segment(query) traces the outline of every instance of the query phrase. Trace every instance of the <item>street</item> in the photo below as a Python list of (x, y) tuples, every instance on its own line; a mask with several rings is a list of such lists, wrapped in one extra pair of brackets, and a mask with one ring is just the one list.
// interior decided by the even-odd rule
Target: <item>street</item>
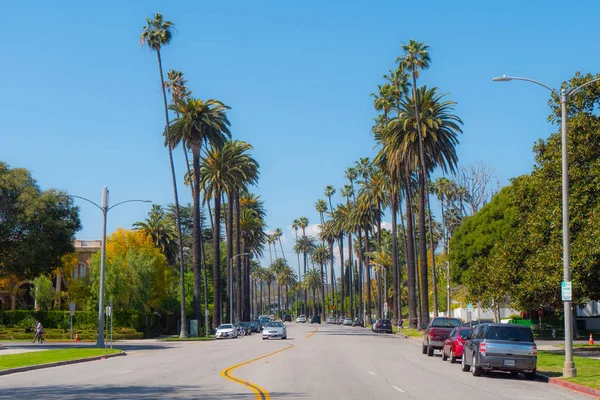
[[(460, 365), (442, 361), (438, 352), (434, 358), (421, 355), (419, 342), (387, 334), (375, 334), (368, 328), (288, 323), (288, 339), (263, 341), (259, 333), (236, 339), (207, 342), (170, 342), (142, 341), (118, 342), (115, 347), (127, 350), (128, 356), (1, 376), (0, 381), (0, 399), (30, 398), (57, 399), (199, 399), (243, 399), (266, 398), (305, 399), (500, 399), (590, 399), (590, 397), (538, 381), (527, 381), (521, 376), (517, 378), (501, 373), (491, 373), (477, 378), (460, 370)], [(8, 343), (8, 347), (31, 345), (23, 343)], [(275, 352), (276, 353), (242, 365), (237, 365)]]

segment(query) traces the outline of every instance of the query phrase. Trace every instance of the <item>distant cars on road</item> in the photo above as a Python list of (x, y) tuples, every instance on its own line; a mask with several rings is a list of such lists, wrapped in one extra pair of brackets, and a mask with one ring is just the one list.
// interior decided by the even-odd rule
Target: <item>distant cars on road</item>
[(392, 325), (390, 320), (386, 319), (379, 319), (374, 322), (374, 323), (372, 327), (372, 331), (378, 333), (382, 332), (393, 333), (393, 330)]
[(292, 316), (288, 314), (284, 315), (282, 320), (284, 321), (282, 322), (292, 322)]
[(344, 319), (342, 325), (347, 326), (352, 326), (352, 318), (348, 317), (347, 317), (345, 318)]
[(333, 317), (328, 317), (326, 320), (326, 324), (335, 324), (336, 322), (335, 318)]
[(306, 323), (307, 321), (307, 319), (305, 315), (301, 315), (297, 317), (296, 322), (297, 323)]
[(321, 319), (319, 315), (315, 315), (311, 317), (310, 322), (311, 324), (316, 323), (321, 324)]

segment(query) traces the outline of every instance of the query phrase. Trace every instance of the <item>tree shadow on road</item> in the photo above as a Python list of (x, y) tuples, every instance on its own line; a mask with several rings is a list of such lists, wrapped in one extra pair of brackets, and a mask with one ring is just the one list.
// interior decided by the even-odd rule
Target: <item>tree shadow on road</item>
[[(152, 386), (130, 385), (112, 385), (108, 381), (106, 385), (61, 385), (13, 388), (6, 390), (0, 390), (0, 400), (20, 398), (18, 399), (59, 399), (63, 400), (90, 399), (112, 400), (121, 399), (141, 400), (158, 399), (173, 399), (177, 400), (186, 399), (220, 400), (225, 399), (255, 399), (256, 395), (251, 390), (233, 393), (221, 391), (217, 385), (195, 386)], [(274, 392), (269, 394), (271, 398), (307, 397), (306, 393)]]

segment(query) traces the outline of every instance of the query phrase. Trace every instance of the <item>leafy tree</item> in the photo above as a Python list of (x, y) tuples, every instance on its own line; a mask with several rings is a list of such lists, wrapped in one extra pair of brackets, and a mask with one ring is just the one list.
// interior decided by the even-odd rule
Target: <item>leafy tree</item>
[(51, 308), (53, 300), (56, 298), (56, 294), (54, 290), (52, 282), (48, 276), (44, 275), (41, 275), (33, 280), (33, 285), (35, 289), (35, 298), (38, 309), (43, 310), (48, 310)]
[(74, 235), (81, 227), (77, 207), (73, 205), (73, 200), (64, 193), (53, 189), (42, 192), (27, 169), (17, 168), (12, 169), (5, 163), (0, 161), (0, 277), (14, 274), (22, 278), (32, 279), (42, 274), (49, 274), (53, 268), (61, 265), (61, 256), (74, 251), (73, 243)]
[[(168, 267), (165, 257), (154, 244), (152, 238), (141, 231), (131, 231), (120, 228), (108, 237), (106, 246), (105, 297), (113, 299), (115, 309), (129, 310), (150, 311), (159, 309), (167, 294), (167, 289), (170, 283), (175, 277)], [(95, 253), (92, 258), (91, 269), (93, 293), (98, 293), (100, 270), (100, 253)]]
[(177, 254), (177, 241), (176, 226), (173, 220), (167, 217), (164, 211), (160, 205), (153, 205), (145, 221), (141, 222), (137, 222), (133, 224), (135, 229), (144, 231), (148, 235), (151, 237), (155, 245), (165, 256), (169, 265), (174, 266)]

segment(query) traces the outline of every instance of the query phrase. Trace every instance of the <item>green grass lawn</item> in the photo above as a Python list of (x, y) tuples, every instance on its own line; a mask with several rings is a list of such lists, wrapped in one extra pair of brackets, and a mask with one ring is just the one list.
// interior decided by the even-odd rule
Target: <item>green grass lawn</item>
[(215, 336), (213, 335), (209, 335), (209, 337), (201, 336), (203, 337), (190, 337), (186, 338), (172, 337), (157, 339), (160, 341), (210, 341), (215, 340)]
[[(422, 337), (423, 333), (422, 331), (418, 331), (417, 329), (413, 328), (403, 328), (402, 331), (403, 335), (411, 337)], [(393, 332), (396, 333), (398, 332), (397, 326), (396, 328), (394, 325), (393, 330)]]
[(16, 354), (0, 355), (0, 370), (43, 364), (62, 361), (82, 359), (97, 356), (101, 356), (107, 354), (112, 354), (121, 352), (121, 350), (115, 349), (109, 349), (106, 351), (101, 348), (77, 348), (75, 349), (67, 349), (47, 350)]
[[(600, 389), (600, 360), (578, 356), (574, 356), (574, 360), (578, 376), (574, 378), (565, 378), (565, 381), (576, 383), (596, 389)], [(565, 357), (561, 354), (556, 354), (544, 351), (538, 351), (537, 372), (553, 377), (558, 377), (562, 376), (562, 370)]]

